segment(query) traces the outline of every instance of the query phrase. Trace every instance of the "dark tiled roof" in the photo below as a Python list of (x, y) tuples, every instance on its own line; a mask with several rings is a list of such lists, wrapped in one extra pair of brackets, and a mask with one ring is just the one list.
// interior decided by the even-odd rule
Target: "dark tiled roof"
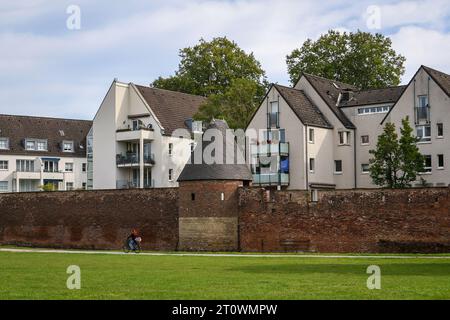
[(450, 75), (444, 73), (426, 66), (422, 66), (424, 69), (433, 79), (442, 89), (449, 97), (450, 95)]
[(333, 112), (346, 128), (356, 128), (353, 124), (346, 116), (342, 110), (341, 111), (337, 105), (336, 106), (340, 91), (351, 89), (349, 90), (358, 91), (359, 89), (352, 85), (347, 84), (337, 81), (331, 80), (321, 77), (308, 74), (303, 74), (307, 79)]
[(136, 85), (136, 87), (144, 98), (159, 120), (164, 128), (166, 135), (170, 135), (174, 130), (182, 128), (184, 129), (188, 129), (185, 123), (186, 119), (191, 119), (198, 110), (201, 105), (206, 101), (206, 97), (197, 96), (173, 91)]
[(203, 141), (202, 145), (197, 146), (191, 155), (190, 163), (186, 164), (177, 181), (219, 180), (233, 180), (250, 181), (253, 179), (250, 171), (246, 164), (237, 164), (235, 156), (234, 164), (226, 164), (226, 150), (230, 150), (234, 148), (235, 152), (235, 155), (240, 151), (234, 141), (234, 139), (226, 139), (226, 130), (229, 128), (226, 122), (222, 120), (214, 120), (208, 127), (206, 131), (213, 129), (221, 130), (223, 140), (223, 156), (222, 154), (223, 164), (206, 164), (202, 156), (202, 162), (197, 164), (193, 162), (195, 152), (203, 152), (207, 146), (214, 142), (214, 140), (210, 142)]
[(308, 98), (303, 91), (292, 88), (279, 85), (276, 84), (275, 87), (284, 99), (292, 109), (299, 118), (303, 124), (308, 125), (328, 128), (332, 128), (332, 126), (325, 117), (320, 111)]
[(339, 107), (351, 107), (356, 106), (376, 104), (389, 103), (395, 103), (399, 98), (403, 92), (406, 88), (406, 86), (398, 86), (396, 87), (391, 87), (379, 89), (372, 89), (357, 91), (353, 92), (353, 97), (348, 101), (341, 103)]
[[(9, 150), (0, 150), (0, 154), (23, 155), (57, 156), (76, 157), (86, 157), (86, 137), (92, 125), (92, 121), (63, 119), (39, 117), (8, 115), (0, 115), (0, 137), (4, 137), (9, 138)], [(24, 140), (25, 138), (46, 139), (48, 144), (48, 151), (27, 151), (24, 147)], [(75, 152), (71, 153), (63, 152), (61, 148), (63, 140), (74, 141)], [(60, 130), (64, 132), (64, 136), (61, 135)]]

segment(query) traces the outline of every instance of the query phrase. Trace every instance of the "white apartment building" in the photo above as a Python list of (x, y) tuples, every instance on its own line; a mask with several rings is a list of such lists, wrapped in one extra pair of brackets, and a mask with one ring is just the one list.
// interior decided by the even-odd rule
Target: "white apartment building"
[(22, 116), (8, 115), (0, 115), (0, 192), (29, 192), (42, 190), (44, 185), (55, 190), (65, 190), (86, 189), (87, 183), (86, 136), (91, 126), (91, 121)]
[[(449, 169), (446, 163), (450, 156), (450, 141), (446, 135), (447, 129), (450, 125), (450, 117), (447, 111), (450, 107), (450, 76), (422, 65), (407, 86), (402, 86), (368, 90), (362, 90), (347, 84), (307, 74), (303, 74), (293, 88), (276, 85), (272, 85), (261, 105), (255, 113), (246, 130), (247, 140), (247, 159), (253, 174), (253, 185), (306, 190), (322, 188), (348, 189), (353, 188), (374, 188), (369, 173), (369, 150), (375, 149), (378, 137), (387, 121), (395, 123), (399, 132), (402, 119), (408, 115), (412, 126), (416, 129), (416, 134), (421, 140), (418, 144), (420, 150), (426, 157), (426, 171), (420, 175), (431, 185), (438, 186), (448, 185), (450, 181)], [(254, 131), (261, 132), (255, 136)]]
[(161, 187), (178, 187), (177, 179), (189, 158), (193, 145), (192, 133), (196, 131), (202, 132), (202, 127), (196, 128), (197, 123), (191, 119), (205, 99), (202, 97), (128, 83), (124, 83), (114, 80), (107, 93), (94, 119), (92, 130), (88, 139), (88, 143), (92, 142), (92, 153), (88, 152), (88, 158), (92, 165), (92, 185), (87, 188), (100, 189), (144, 188)]

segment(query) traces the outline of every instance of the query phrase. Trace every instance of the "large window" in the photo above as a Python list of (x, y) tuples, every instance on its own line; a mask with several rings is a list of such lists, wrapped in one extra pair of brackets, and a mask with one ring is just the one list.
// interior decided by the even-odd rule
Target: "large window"
[(0, 150), (8, 150), (9, 148), (9, 139), (7, 138), (0, 138)]
[(381, 106), (377, 107), (370, 107), (358, 108), (358, 115), (364, 115), (380, 113), (385, 113), (389, 111), (390, 107), (388, 106)]
[(427, 125), (420, 125), (422, 126), (417, 126), (416, 129), (417, 134), (416, 134), (419, 139), (419, 142), (426, 142), (431, 141), (431, 126)]
[(65, 171), (68, 172), (73, 172), (73, 163), (65, 163)]
[(22, 160), (18, 159), (17, 161), (16, 159), (16, 171), (19, 172), (34, 172), (34, 165), (35, 161), (33, 160)]
[(269, 127), (279, 127), (279, 105), (277, 101), (270, 103), (269, 125)]
[(47, 151), (48, 149), (48, 147), (47, 140), (30, 139), (26, 139), (25, 142), (25, 149), (29, 151)]
[(339, 141), (338, 142), (339, 145), (349, 145), (350, 143), (350, 131), (342, 131), (338, 132)]
[(0, 160), (0, 170), (8, 170), (8, 161), (6, 160)]
[(424, 155), (424, 173), (428, 173), (432, 172), (432, 156), (430, 155)]
[(0, 181), (0, 192), (7, 192), (8, 190), (8, 181)]
[(58, 172), (58, 161), (52, 160), (45, 160), (44, 163), (44, 172)]
[(418, 122), (425, 121), (429, 121), (430, 118), (428, 100), (428, 96), (426, 95), (422, 95), (418, 96), (418, 104), (416, 108), (416, 121)]

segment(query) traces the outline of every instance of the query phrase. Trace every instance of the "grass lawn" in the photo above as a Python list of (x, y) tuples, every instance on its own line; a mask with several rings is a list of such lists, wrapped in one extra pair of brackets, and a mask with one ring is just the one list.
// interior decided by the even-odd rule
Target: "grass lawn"
[[(321, 258), (281, 257), (274, 258), (248, 257), (215, 257), (126, 255), (41, 253), (20, 253), (0, 252), (0, 299), (450, 299), (450, 259), (424, 259), (419, 257), (412, 259)], [(81, 269), (81, 290), (67, 290), (66, 285), (67, 276), (66, 270), (69, 265), (78, 265)], [(369, 290), (366, 286), (368, 275), (365, 269), (370, 265), (379, 265), (382, 274), (380, 290)]]

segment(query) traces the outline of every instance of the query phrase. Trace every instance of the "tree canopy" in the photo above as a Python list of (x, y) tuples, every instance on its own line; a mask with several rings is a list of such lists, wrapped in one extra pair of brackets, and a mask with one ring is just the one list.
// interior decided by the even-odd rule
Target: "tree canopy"
[(405, 57), (396, 53), (392, 46), (391, 39), (380, 34), (373, 34), (366, 32), (358, 31), (354, 33), (340, 32), (331, 30), (316, 41), (309, 39), (303, 43), (302, 47), (294, 50), (287, 57), (286, 61), (291, 82), (295, 84), (303, 72), (351, 84), (361, 89), (386, 87), (399, 85), (405, 70), (404, 63)]
[(413, 128), (410, 126), (408, 117), (402, 120), (402, 127), (400, 130), (401, 136), (399, 140), (394, 123), (386, 123), (383, 132), (378, 138), (376, 149), (368, 151), (374, 156), (370, 161), (370, 175), (374, 184), (384, 187), (393, 188), (402, 188), (409, 187), (411, 183), (417, 179), (417, 174), (424, 171), (424, 158), (421, 154), (416, 144), (418, 140), (413, 134)]

